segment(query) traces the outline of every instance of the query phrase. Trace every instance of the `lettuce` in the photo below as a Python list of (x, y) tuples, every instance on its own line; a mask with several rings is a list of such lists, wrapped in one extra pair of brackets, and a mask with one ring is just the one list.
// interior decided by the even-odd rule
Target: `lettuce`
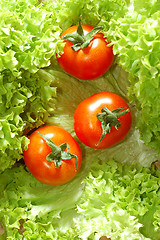
[(59, 26), (62, 30), (62, 31), (66, 29), (72, 25), (78, 23), (80, 15), (82, 16), (82, 23), (91, 25), (96, 26), (97, 24), (102, 25), (106, 29), (108, 29), (110, 20), (113, 18), (117, 20), (119, 17), (124, 15), (128, 10), (128, 8), (125, 0), (106, 0), (108, 1), (103, 0), (99, 1), (100, 0), (92, 0), (94, 1), (87, 0), (83, 1), (77, 0), (73, 1), (67, 0), (64, 1), (60, 0), (56, 0), (54, 4), (52, 0), (48, 0), (43, 3), (45, 9), (48, 11), (54, 12), (54, 16)]
[[(75, 220), (78, 234), (83, 239), (89, 239), (90, 235), (94, 239), (98, 239), (102, 236), (107, 236), (114, 240), (115, 239), (159, 239), (160, 235), (159, 227), (160, 227), (159, 223), (160, 203), (159, 197), (160, 191), (160, 186), (159, 171), (157, 172), (152, 168), (150, 169), (132, 165), (132, 166), (123, 165), (119, 164), (112, 160), (111, 160), (106, 163), (99, 164), (95, 163), (88, 176), (85, 180), (85, 190), (77, 207), (77, 210), (80, 215), (80, 220)], [(145, 217), (147, 217), (147, 225)]]
[(27, 148), (28, 144), (28, 138), (23, 134), (28, 131), (45, 123), (49, 115), (53, 112), (55, 107), (55, 103), (54, 99), (56, 94), (56, 88), (51, 86), (51, 82), (49, 80), (41, 79), (38, 74), (32, 74), (28, 72), (23, 71), (19, 77), (15, 77), (10, 71), (6, 70), (0, 74), (0, 81), (1, 85), (0, 90), (0, 172), (1, 172), (10, 167), (17, 161), (21, 159), (23, 154), (23, 150)]
[(141, 139), (149, 146), (155, 148), (159, 151), (160, 137), (159, 139), (160, 127), (159, 119), (160, 115), (160, 100), (159, 85), (160, 67), (159, 63), (160, 53), (160, 31), (159, 27), (160, 21), (160, 5), (159, 1), (153, 1), (151, 0), (147, 1), (131, 0), (129, 5), (128, 12), (117, 20), (111, 19), (108, 33), (114, 46), (114, 53), (119, 55), (119, 64), (129, 73), (129, 79), (131, 83), (129, 90), (130, 101), (134, 101), (137, 103), (137, 107), (142, 111), (137, 121), (138, 126), (141, 135)]
[(45, 67), (50, 65), (50, 61), (51, 57), (55, 55), (55, 50), (57, 53), (61, 51), (63, 46), (60, 42), (59, 38), (60, 30), (53, 16), (53, 13), (46, 11), (38, 1), (39, 0), (31, 0), (27, 1), (23, 0), (17, 0), (19, 1), (11, 0), (12, 1), (3, 0), (0, 4), (0, 71), (8, 69), (15, 75), (20, 74), (22, 68), (33, 73), (37, 72), (39, 68)]
[[(8, 169), (0, 175), (0, 196), (1, 200), (0, 213), (0, 222), (2, 222), (4, 229), (4, 235), (1, 236), (1, 239), (21, 239), (23, 234), (25, 239), (57, 239), (52, 236), (58, 236), (58, 227), (60, 227), (62, 232), (66, 230), (71, 224), (68, 218), (72, 219), (72, 217), (76, 214), (76, 210), (74, 208), (77, 201), (82, 194), (83, 186), (81, 183), (84, 174), (80, 174), (71, 182), (69, 184), (55, 187), (42, 184), (35, 179), (22, 164), (18, 164), (10, 169)], [(22, 220), (23, 218), (23, 229), (21, 226)]]
[(42, 184), (32, 177), (30, 173), (22, 165), (13, 167), (0, 175), (0, 195), (1, 199), (0, 220), (3, 224), (5, 232), (0, 239), (22, 239), (22, 235), (27, 239), (98, 239), (102, 236), (107, 236), (113, 239), (148, 239), (157, 240), (160, 236), (159, 226), (160, 202), (160, 172), (152, 168), (148, 169), (138, 165), (125, 166), (112, 160), (105, 162), (98, 163), (96, 157), (88, 174), (87, 169), (76, 176), (74, 180), (67, 184), (55, 187)]
[(4, 0), (0, 2), (0, 172), (11, 166), (17, 161), (21, 159), (23, 151), (28, 146), (28, 139), (23, 135), (28, 131), (45, 123), (49, 115), (53, 112), (55, 107), (54, 100), (56, 89), (51, 86), (51, 82), (42, 79), (36, 74), (40, 68), (49, 66), (52, 57), (62, 49), (63, 45), (59, 39), (59, 28), (50, 12), (47, 12), (38, 1), (34, 0), (25, 1), (21, 0), (16, 1), (12, 0), (10, 1)]
[[(112, 240), (127, 239), (145, 239), (158, 240), (160, 236), (160, 174), (150, 164), (160, 158), (155, 148), (159, 149), (159, 48), (159, 14), (160, 6), (158, 1), (130, 0), (111, 0), (73, 1), (69, 0), (45, 1), (41, 3), (35, 0), (26, 1), (22, 0), (1, 0), (0, 5), (0, 103), (0, 200), (0, 225), (3, 229), (0, 239), (48, 239), (62, 240), (98, 239), (102, 236), (111, 237)], [(83, 153), (83, 161), (81, 169), (77, 176), (70, 182), (61, 186), (47, 186), (35, 180), (23, 163), (22, 154), (28, 143), (26, 135), (29, 131), (44, 124), (53, 124), (61, 126), (67, 130), (76, 138), (73, 127), (73, 114), (78, 104), (85, 98), (99, 91), (112, 91), (122, 96), (129, 104), (132, 112), (133, 120), (132, 129), (125, 140), (112, 148), (101, 150), (90, 149), (79, 142)], [(62, 31), (73, 24), (77, 24), (80, 15), (82, 15), (82, 22), (93, 25), (102, 25), (104, 33), (113, 46), (113, 50), (116, 55), (114, 64), (105, 75), (92, 81), (81, 81), (66, 74), (60, 69), (55, 60), (55, 53), (61, 54), (63, 46), (59, 36)], [(147, 147), (144, 142), (150, 146), (155, 147), (152, 149)]]

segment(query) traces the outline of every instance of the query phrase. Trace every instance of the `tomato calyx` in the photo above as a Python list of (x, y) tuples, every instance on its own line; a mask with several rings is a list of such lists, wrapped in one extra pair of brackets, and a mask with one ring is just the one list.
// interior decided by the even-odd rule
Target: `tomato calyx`
[(70, 47), (75, 51), (77, 51), (81, 49), (87, 48), (94, 36), (98, 31), (102, 29), (102, 26), (98, 26), (94, 28), (89, 32), (85, 35), (84, 36), (84, 31), (81, 24), (81, 19), (77, 28), (77, 29), (76, 33), (68, 34), (66, 34), (64, 38), (61, 39), (63, 40), (67, 40), (74, 44)]
[[(129, 112), (129, 108), (125, 107), (121, 107), (113, 110), (111, 112), (107, 107), (103, 107), (101, 110), (101, 111), (102, 112), (97, 114), (97, 119), (101, 122), (102, 130), (102, 134), (100, 139), (97, 145), (101, 142), (108, 132), (109, 134), (111, 130), (111, 126), (114, 126), (118, 131), (118, 127), (122, 126), (121, 125), (118, 119), (119, 117), (124, 115)], [(126, 110), (123, 110), (124, 109)], [(124, 111), (121, 111), (122, 110)]]
[(78, 159), (77, 155), (68, 152), (70, 147), (68, 143), (64, 143), (58, 146), (49, 138), (45, 135), (42, 134), (37, 131), (46, 142), (49, 147), (50, 147), (51, 151), (46, 157), (46, 160), (49, 162), (54, 162), (56, 168), (59, 168), (62, 164), (63, 161), (68, 160), (74, 158), (75, 158), (75, 171), (77, 168), (78, 163)]

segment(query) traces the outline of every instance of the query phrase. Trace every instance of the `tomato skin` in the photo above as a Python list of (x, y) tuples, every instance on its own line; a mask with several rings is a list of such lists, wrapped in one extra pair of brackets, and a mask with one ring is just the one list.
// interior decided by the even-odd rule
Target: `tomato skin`
[[(64, 71), (73, 76), (79, 79), (84, 80), (91, 80), (99, 77), (105, 73), (111, 66), (114, 59), (113, 50), (112, 51), (112, 46), (108, 46), (108, 44), (105, 39), (104, 35), (101, 33), (96, 33), (87, 48), (81, 49), (77, 51), (72, 50), (71, 46), (74, 44), (72, 43), (67, 40), (65, 40), (64, 52), (61, 56), (57, 58), (57, 61)], [(78, 24), (69, 28), (62, 33), (61, 38), (62, 38), (68, 33), (72, 33), (76, 32)], [(89, 25), (82, 25), (83, 31), (84, 29), (84, 34), (86, 34), (91, 31), (94, 27), (93, 27)]]
[[(82, 159), (82, 155), (81, 150), (78, 144), (75, 140), (67, 131), (62, 128), (55, 126), (45, 126), (40, 128), (35, 131), (29, 136), (30, 142), (27, 150), (23, 154), (25, 163), (32, 175), (39, 181), (45, 184), (52, 185), (59, 185), (64, 184), (71, 180), (78, 172), (80, 168)], [(78, 156), (78, 165), (75, 171), (75, 158), (70, 159), (68, 160), (62, 161), (62, 165), (58, 168), (56, 168), (54, 162), (47, 162), (46, 157), (51, 151), (50, 147), (48, 146), (46, 142), (39, 133), (47, 136), (58, 146), (66, 142), (68, 143), (70, 147), (69, 152)]]
[(103, 140), (98, 144), (102, 134), (102, 130), (101, 123), (97, 118), (97, 113), (100, 113), (102, 108), (105, 106), (111, 111), (120, 107), (125, 107), (129, 108), (129, 107), (125, 101), (121, 97), (116, 94), (109, 92), (101, 92), (95, 94), (84, 100), (79, 104), (74, 114), (74, 126), (75, 132), (80, 141), (91, 148), (102, 149), (110, 147), (120, 142), (125, 138), (129, 131), (131, 127), (132, 121), (131, 113), (130, 111), (124, 115), (119, 117), (118, 119), (121, 125), (118, 129), (118, 130), (113, 126), (111, 126), (111, 130), (110, 133), (107, 133)]

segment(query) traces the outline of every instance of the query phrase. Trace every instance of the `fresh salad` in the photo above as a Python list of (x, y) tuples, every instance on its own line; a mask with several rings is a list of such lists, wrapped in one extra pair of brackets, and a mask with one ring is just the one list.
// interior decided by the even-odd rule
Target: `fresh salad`
[(44, 1), (32, 0), (0, 0), (0, 138), (0, 240), (7, 240), (41, 240), (160, 240), (160, 169), (159, 165), (160, 155), (160, 17), (160, 0), (58, 0), (48, 0)]

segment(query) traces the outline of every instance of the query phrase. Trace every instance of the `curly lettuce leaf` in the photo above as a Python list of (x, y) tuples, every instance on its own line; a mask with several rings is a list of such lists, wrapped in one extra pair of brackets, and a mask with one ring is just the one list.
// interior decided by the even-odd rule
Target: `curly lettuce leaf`
[(54, 12), (46, 11), (38, 0), (32, 0), (26, 1), (22, 0), (14, 1), (1, 0), (0, 5), (0, 86), (0, 172), (12, 166), (14, 163), (22, 158), (23, 150), (28, 146), (28, 139), (23, 134), (32, 129), (45, 123), (49, 115), (53, 112), (55, 107), (54, 99), (56, 89), (51, 86), (51, 82), (39, 78), (38, 74), (36, 74), (40, 68), (48, 67), (51, 63), (51, 58), (62, 51), (63, 45), (59, 37), (60, 33), (60, 29), (54, 16)]
[(143, 168), (139, 165), (125, 166), (112, 160), (111, 160), (106, 163), (98, 164), (95, 162), (94, 166), (91, 170), (88, 177), (84, 180), (85, 184), (85, 190), (77, 207), (78, 212), (81, 216), (78, 220), (75, 219), (76, 226), (79, 235), (83, 239), (99, 239), (101, 235), (111, 237), (112, 240), (117, 239), (148, 239), (157, 240), (160, 236), (159, 223), (158, 218), (160, 211), (160, 206), (159, 208), (160, 201), (159, 197), (160, 191), (160, 186), (159, 171), (157, 172), (153, 169)]
[[(37, 239), (40, 233), (41, 237), (40, 239), (55, 239), (59, 236), (58, 231), (63, 235), (65, 231), (69, 229), (73, 223), (73, 218), (75, 214), (76, 216), (75, 204), (80, 197), (82, 193), (83, 189), (83, 185), (81, 183), (84, 176), (84, 173), (76, 176), (73, 181), (68, 184), (60, 186), (49, 186), (41, 183), (36, 180), (25, 168), (25, 166), (19, 164), (1, 173), (0, 178), (0, 196), (1, 200), (0, 211), (0, 222), (2, 222), (4, 230), (4, 234), (0, 237), (3, 239), (21, 239), (23, 234), (25, 239)], [(23, 218), (23, 229), (22, 226), (22, 220)]]
[(159, 196), (160, 192), (160, 173), (152, 168), (144, 168), (139, 165), (125, 166), (112, 160), (100, 163), (96, 157), (88, 174), (88, 168), (84, 168), (70, 183), (60, 186), (51, 186), (45, 185), (39, 182), (21, 165), (7, 170), (0, 175), (0, 196), (1, 200), (0, 215), (0, 220), (3, 224), (4, 232), (0, 239), (22, 239), (22, 235), (26, 239), (77, 239), (98, 239), (102, 236), (107, 236), (114, 240), (130, 238), (131, 240), (148, 239), (157, 240), (160, 236), (159, 226), (160, 202)]
[(147, 1), (131, 0), (129, 5), (128, 12), (117, 20), (111, 18), (110, 24), (110, 28), (108, 32), (109, 35), (113, 44), (113, 52), (119, 56), (119, 63), (129, 74), (131, 85), (129, 89), (129, 93), (130, 101), (135, 101), (141, 112), (141, 114), (137, 122), (140, 132), (142, 140), (148, 145), (159, 150), (160, 140), (160, 125), (159, 121), (160, 113), (160, 96), (159, 90), (160, 68), (159, 60), (160, 58), (160, 30), (159, 26), (160, 22), (160, 5), (159, 1)]
[(55, 110), (55, 104), (56, 88), (51, 86), (51, 81), (40, 78), (38, 74), (32, 74), (28, 72), (24, 71), (19, 78), (12, 75), (10, 71), (3, 71), (0, 76), (0, 141), (0, 172), (10, 167), (17, 161), (21, 159), (23, 154), (23, 150), (26, 149), (29, 142), (26, 136), (24, 136), (24, 132), (28, 133), (26, 132), (45, 123), (49, 115)]
[(77, 0), (72, 1), (70, 0), (56, 0), (54, 4), (52, 0), (48, 0), (43, 3), (44, 7), (47, 11), (51, 11), (55, 13), (54, 17), (56, 18), (59, 25), (62, 30), (63, 31), (72, 25), (78, 24), (80, 15), (82, 19), (82, 23), (91, 25), (96, 26), (97, 24), (102, 25), (107, 29), (109, 28), (109, 22), (113, 17), (114, 15), (114, 19), (118, 19), (120, 17), (118, 16), (123, 16), (127, 10), (127, 5), (125, 0), (106, 0), (108, 1), (103, 0), (99, 1), (100, 0), (92, 0), (94, 1), (87, 0), (83, 1)]
[(55, 52), (59, 53), (62, 49), (63, 45), (59, 37), (60, 33), (60, 29), (58, 25), (54, 16), (54, 12), (47, 11), (44, 9), (42, 4), (40, 4), (38, 0), (31, 0), (27, 1), (23, 0), (12, 1), (2, 0), (0, 4), (0, 71), (7, 69), (13, 72), (14, 75), (18, 75), (22, 69), (28, 70), (28, 71), (33, 73), (37, 72), (40, 68), (49, 66), (51, 57), (55, 56)]

